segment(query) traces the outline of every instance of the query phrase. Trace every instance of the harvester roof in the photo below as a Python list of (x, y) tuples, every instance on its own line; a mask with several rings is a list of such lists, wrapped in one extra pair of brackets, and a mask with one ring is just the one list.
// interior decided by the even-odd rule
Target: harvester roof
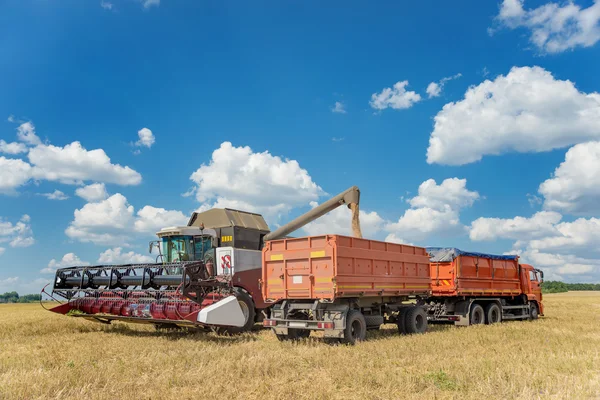
[(213, 229), (229, 227), (240, 227), (262, 231), (266, 232), (270, 231), (268, 226), (262, 215), (258, 214), (226, 208), (214, 208), (200, 213), (194, 212), (188, 222), (188, 226), (193, 226), (198, 227), (203, 224), (205, 228), (213, 228)]

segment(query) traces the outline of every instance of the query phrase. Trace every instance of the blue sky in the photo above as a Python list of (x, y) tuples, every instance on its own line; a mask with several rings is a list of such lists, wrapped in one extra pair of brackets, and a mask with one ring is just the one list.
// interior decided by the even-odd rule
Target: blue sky
[[(372, 238), (424, 245), (447, 246), (498, 253), (514, 252), (547, 271), (547, 276), (568, 281), (600, 282), (600, 257), (596, 244), (600, 234), (600, 88), (596, 73), (600, 64), (600, 2), (467, 1), (459, 8), (450, 2), (437, 2), (435, 9), (422, 2), (328, 2), (327, 6), (308, 2), (230, 2), (165, 0), (5, 0), (0, 2), (0, 249), (0, 291), (36, 292), (58, 266), (147, 260), (147, 243), (162, 225), (184, 224), (192, 211), (221, 205), (262, 212), (273, 228), (353, 184), (362, 189), (363, 230)], [(341, 209), (296, 234), (349, 233), (349, 213)]]

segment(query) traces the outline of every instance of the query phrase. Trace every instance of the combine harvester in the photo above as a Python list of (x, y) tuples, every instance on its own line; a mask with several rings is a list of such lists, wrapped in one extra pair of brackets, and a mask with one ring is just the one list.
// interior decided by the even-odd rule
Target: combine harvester
[(54, 312), (105, 323), (116, 320), (131, 322), (153, 324), (160, 328), (179, 326), (210, 327), (226, 333), (238, 333), (250, 330), (256, 322), (260, 322), (265, 315), (261, 312), (271, 306), (264, 302), (259, 285), (262, 267), (262, 247), (267, 240), (281, 238), (343, 204), (347, 205), (353, 212), (352, 225), (355, 236), (361, 236), (358, 214), (360, 193), (357, 187), (352, 187), (271, 233), (263, 217), (258, 214), (228, 209), (213, 209), (200, 213), (194, 213), (185, 227), (166, 228), (157, 233), (159, 240), (150, 243), (150, 252), (157, 246), (159, 253), (156, 264), (107, 265), (72, 267), (57, 270), (51, 294), (42, 291), (61, 304), (50, 309)]

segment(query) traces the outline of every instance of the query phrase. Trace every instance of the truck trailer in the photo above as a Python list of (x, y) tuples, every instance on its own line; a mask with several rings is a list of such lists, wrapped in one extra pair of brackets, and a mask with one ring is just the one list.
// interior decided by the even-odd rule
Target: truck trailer
[(544, 273), (530, 265), (518, 263), (519, 257), (515, 255), (495, 255), (462, 251), (455, 248), (427, 248), (430, 258), (432, 293), (426, 302), (429, 322), (452, 322), (456, 325), (466, 326), (470, 325), (499, 323), (504, 320), (536, 319), (544, 313), (541, 288)]

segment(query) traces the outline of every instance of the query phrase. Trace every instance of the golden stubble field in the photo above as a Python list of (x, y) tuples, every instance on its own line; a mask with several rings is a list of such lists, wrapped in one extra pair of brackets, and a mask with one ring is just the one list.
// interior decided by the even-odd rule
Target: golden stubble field
[(499, 325), (462, 328), (450, 326), (433, 326), (427, 334), (416, 336), (398, 336), (393, 326), (368, 334), (368, 341), (355, 346), (330, 346), (313, 337), (300, 343), (281, 343), (267, 330), (232, 338), (220, 337), (212, 333), (158, 332), (152, 327), (119, 323), (108, 326), (45, 312), (38, 304), (0, 305), (0, 399), (7, 399), (193, 399), (215, 398), (274, 399), (393, 399), (454, 398), (458, 399), (563, 398), (577, 399), (600, 398), (600, 293), (579, 293), (546, 295), (546, 317), (534, 322), (510, 322)]

